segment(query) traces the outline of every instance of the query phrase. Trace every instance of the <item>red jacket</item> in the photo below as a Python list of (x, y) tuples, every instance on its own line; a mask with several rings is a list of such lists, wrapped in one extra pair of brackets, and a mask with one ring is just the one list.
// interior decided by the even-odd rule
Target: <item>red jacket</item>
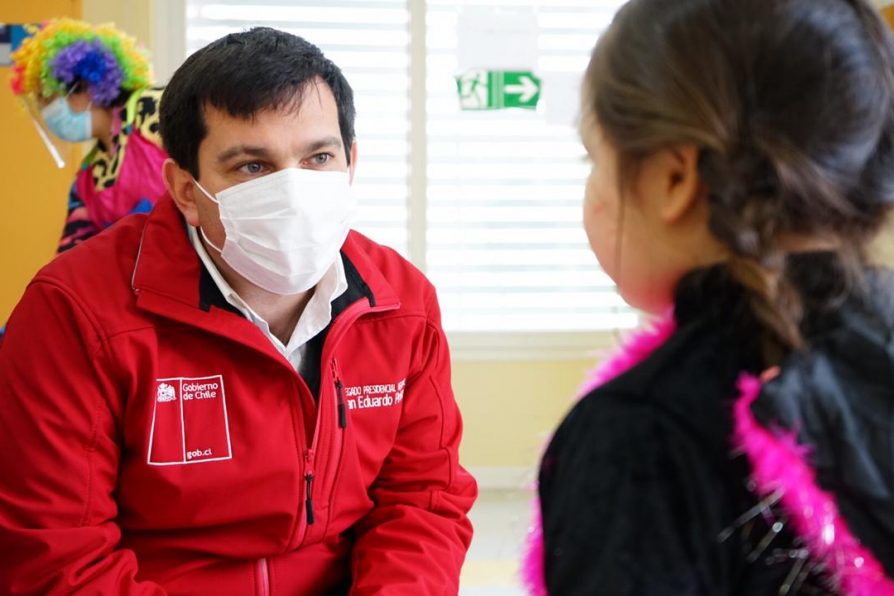
[(433, 286), (402, 257), (353, 232), (342, 247), (350, 290), (333, 305), (334, 319), (319, 347), (318, 408), (314, 393), (258, 328), (226, 306), (189, 242), (184, 222), (168, 197), (151, 214), (131, 216), (89, 242), (57, 258), (35, 277), (12, 315), (0, 359), (0, 593), (110, 594), (283, 594), (349, 593), (354, 594), (457, 594), (459, 571), (473, 531), (466, 515), (476, 496), (475, 480), (457, 463), (462, 422), (451, 390), (449, 355)]

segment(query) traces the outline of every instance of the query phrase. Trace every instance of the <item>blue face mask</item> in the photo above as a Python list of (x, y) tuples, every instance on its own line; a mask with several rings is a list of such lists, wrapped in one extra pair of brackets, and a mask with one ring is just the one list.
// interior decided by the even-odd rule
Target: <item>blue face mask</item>
[(40, 111), (50, 131), (62, 140), (73, 142), (82, 142), (92, 139), (92, 120), (89, 108), (83, 112), (74, 112), (71, 108), (66, 97), (59, 96)]

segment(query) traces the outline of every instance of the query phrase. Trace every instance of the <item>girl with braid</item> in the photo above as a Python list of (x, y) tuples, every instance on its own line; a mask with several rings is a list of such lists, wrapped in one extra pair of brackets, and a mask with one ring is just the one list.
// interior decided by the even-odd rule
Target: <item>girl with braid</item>
[(894, 594), (894, 273), (868, 263), (867, 250), (894, 204), (894, 41), (869, 0), (630, 0), (599, 40), (583, 81), (582, 138), (593, 164), (585, 192), (584, 225), (597, 259), (630, 304), (660, 317), (596, 371), (579, 401), (558, 428), (541, 461), (538, 513), (523, 571), (532, 594), (669, 595)]

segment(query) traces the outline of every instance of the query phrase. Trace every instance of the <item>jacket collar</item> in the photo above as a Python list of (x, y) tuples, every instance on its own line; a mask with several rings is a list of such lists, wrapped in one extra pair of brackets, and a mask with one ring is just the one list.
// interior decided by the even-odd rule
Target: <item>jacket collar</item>
[[(142, 234), (132, 278), (132, 286), (138, 297), (137, 303), (141, 308), (197, 326), (215, 328), (223, 315), (227, 319), (237, 318), (248, 325), (252, 325), (228, 306), (189, 242), (185, 221), (170, 196), (165, 196), (150, 213)], [(349, 289), (334, 304), (333, 317), (358, 300), (367, 300), (369, 309), (394, 308), (400, 305), (395, 291), (362, 247), (359, 235), (351, 231), (342, 248)]]

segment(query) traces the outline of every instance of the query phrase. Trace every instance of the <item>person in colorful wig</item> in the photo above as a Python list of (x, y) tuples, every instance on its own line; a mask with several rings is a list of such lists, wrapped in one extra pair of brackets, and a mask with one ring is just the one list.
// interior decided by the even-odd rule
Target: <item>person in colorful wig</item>
[(44, 125), (55, 137), (68, 142), (96, 141), (82, 162), (69, 194), (68, 213), (58, 252), (64, 251), (101, 231), (125, 215), (149, 211), (154, 203), (165, 193), (160, 167), (166, 158), (158, 132), (158, 104), (163, 89), (151, 87), (148, 57), (132, 38), (110, 24), (96, 25), (67, 18), (51, 19), (35, 28), (12, 55), (14, 66), (11, 83), (14, 93), (36, 105)]
[(894, 206), (894, 40), (869, 0), (630, 0), (599, 39), (583, 81), (581, 135), (593, 165), (586, 188), (583, 222), (596, 258), (629, 304), (660, 317), (649, 329), (633, 337), (621, 353), (602, 363), (553, 437), (540, 463), (538, 516), (523, 569), (532, 594), (689, 595), (894, 594), (894, 273), (869, 264), (867, 249)]

